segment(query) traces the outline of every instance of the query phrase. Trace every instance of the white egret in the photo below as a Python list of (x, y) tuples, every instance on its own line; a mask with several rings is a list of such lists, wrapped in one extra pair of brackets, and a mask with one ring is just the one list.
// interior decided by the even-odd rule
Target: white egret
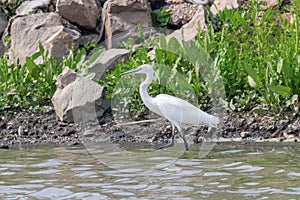
[(171, 122), (172, 126), (172, 140), (170, 144), (166, 146), (160, 148), (170, 147), (174, 145), (175, 126), (179, 132), (181, 137), (184, 141), (185, 149), (188, 150), (188, 144), (183, 133), (181, 128), (182, 124), (199, 125), (205, 125), (211, 127), (217, 128), (219, 122), (219, 118), (215, 116), (209, 114), (203, 111), (191, 104), (186, 101), (176, 97), (170, 95), (164, 94), (160, 94), (153, 98), (148, 93), (148, 85), (152, 82), (154, 75), (154, 71), (152, 66), (148, 64), (144, 64), (135, 69), (126, 72), (121, 74), (121, 76), (128, 74), (146, 74), (146, 78), (140, 85), (139, 89), (142, 100), (147, 107), (152, 111), (157, 114), (167, 119)]

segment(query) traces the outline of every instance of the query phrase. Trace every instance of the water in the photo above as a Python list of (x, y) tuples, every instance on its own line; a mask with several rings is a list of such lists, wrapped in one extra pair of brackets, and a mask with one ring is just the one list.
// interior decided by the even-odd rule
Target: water
[(36, 146), (23, 146), (10, 150), (0, 150), (0, 199), (109, 199), (247, 199), (300, 199), (300, 143), (247, 143), (243, 144), (231, 143), (222, 143), (215, 146), (208, 156), (200, 159), (196, 150), (178, 155), (178, 149), (165, 151), (154, 151), (149, 148), (143, 151), (133, 148), (132, 144), (126, 144), (118, 151), (114, 145), (101, 144), (86, 146), (80, 145), (71, 147), (46, 145)]

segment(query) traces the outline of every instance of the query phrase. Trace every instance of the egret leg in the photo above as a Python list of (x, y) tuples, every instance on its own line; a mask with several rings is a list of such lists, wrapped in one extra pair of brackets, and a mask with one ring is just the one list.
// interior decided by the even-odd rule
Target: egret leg
[(157, 148), (157, 150), (167, 148), (174, 146), (175, 134), (175, 126), (172, 122), (172, 134), (171, 138), (172, 136), (171, 140), (172, 139), (170, 144), (163, 146)]
[(185, 135), (182, 131), (180, 124), (176, 123), (175, 124), (175, 125), (179, 132), (181, 137), (183, 140), (186, 151), (190, 150), (189, 149), (188, 143), (187, 142), (185, 138)]

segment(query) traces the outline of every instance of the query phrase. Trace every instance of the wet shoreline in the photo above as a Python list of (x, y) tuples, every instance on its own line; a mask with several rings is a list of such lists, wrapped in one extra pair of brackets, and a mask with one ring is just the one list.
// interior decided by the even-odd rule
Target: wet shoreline
[[(25, 111), (3, 112), (0, 115), (0, 148), (7, 149), (15, 145), (26, 144), (38, 144), (45, 143), (73, 145), (82, 143), (105, 142), (129, 142), (148, 143), (156, 145), (170, 142), (171, 130), (170, 122), (161, 119), (153, 120), (153, 122), (137, 122), (124, 126), (115, 122), (111, 114), (107, 113), (102, 117), (98, 119), (98, 123), (73, 124), (59, 121), (52, 107), (50, 107), (47, 111), (30, 113)], [(249, 112), (228, 112), (224, 119), (224, 126), (218, 132), (217, 137), (213, 139), (219, 142), (226, 141), (252, 141), (257, 142), (261, 141), (278, 142), (300, 142), (300, 117), (292, 119), (290, 112), (280, 116), (270, 113), (260, 115)], [(201, 143), (207, 136), (207, 127), (186, 127), (184, 130), (190, 143)], [(177, 142), (181, 142), (179, 137)]]

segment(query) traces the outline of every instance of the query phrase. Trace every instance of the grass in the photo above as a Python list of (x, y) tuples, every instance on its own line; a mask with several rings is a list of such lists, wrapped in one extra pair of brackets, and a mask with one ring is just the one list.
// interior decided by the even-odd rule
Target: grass
[[(230, 109), (247, 111), (251, 110), (258, 113), (273, 111), (280, 113), (284, 111), (293, 111), (295, 116), (299, 114), (300, 80), (299, 23), (300, 18), (299, 5), (296, 0), (292, 7), (270, 8), (264, 11), (260, 5), (252, 1), (249, 6), (234, 11), (225, 10), (214, 17), (209, 16), (209, 31), (199, 31), (196, 42), (180, 44), (177, 40), (172, 39), (167, 42), (164, 36), (153, 39), (147, 39), (141, 32), (140, 36), (143, 42), (139, 46), (135, 46), (133, 39), (129, 39), (123, 46), (130, 50), (129, 60), (116, 65), (116, 70), (107, 73), (107, 82), (99, 81), (106, 88), (108, 96), (131, 94), (130, 102), (124, 102), (124, 106), (129, 103), (130, 115), (137, 117), (144, 117), (148, 111), (144, 106), (139, 96), (137, 87), (131, 89), (130, 85), (141, 81), (132, 78), (120, 79), (120, 73), (135, 68), (142, 64), (153, 62), (148, 54), (154, 47), (156, 71), (159, 77), (169, 77), (164, 79), (156, 79), (154, 83), (150, 85), (149, 92), (152, 96), (162, 93), (166, 93), (192, 100), (205, 110), (211, 108), (212, 97), (222, 85), (208, 85), (208, 79), (215, 80), (218, 75), (222, 78), (226, 95), (226, 100)], [(15, 108), (36, 108), (44, 102), (49, 101), (56, 89), (55, 77), (67, 66), (84, 75), (88, 74), (88, 70), (105, 51), (100, 48), (95, 51), (92, 56), (87, 59), (87, 47), (76, 51), (72, 50), (68, 56), (57, 66), (55, 58), (48, 59), (49, 52), (40, 45), (40, 51), (27, 59), (24, 65), (17, 63), (9, 64), (5, 57), (0, 59), (0, 109), (5, 110)], [(158, 26), (165, 26), (169, 16), (169, 11), (159, 11), (156, 17)], [(290, 22), (284, 17), (288, 10), (293, 17), (294, 21)], [(39, 57), (43, 58), (43, 63), (38, 65), (33, 62)], [(125, 88), (122, 94), (116, 88), (121, 86)], [(208, 71), (203, 69), (204, 64), (210, 66)]]

